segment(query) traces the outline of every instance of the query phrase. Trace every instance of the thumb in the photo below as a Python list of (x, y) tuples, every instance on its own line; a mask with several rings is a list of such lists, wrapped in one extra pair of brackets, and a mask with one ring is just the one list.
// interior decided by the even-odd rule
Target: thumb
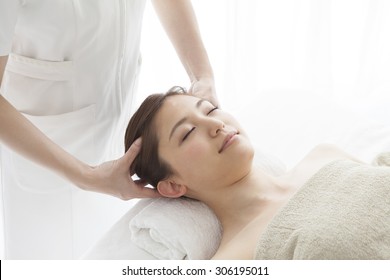
[(138, 154), (140, 150), (142, 143), (142, 142), (141, 138), (139, 138), (135, 140), (130, 147), (123, 157), (127, 164), (130, 166)]

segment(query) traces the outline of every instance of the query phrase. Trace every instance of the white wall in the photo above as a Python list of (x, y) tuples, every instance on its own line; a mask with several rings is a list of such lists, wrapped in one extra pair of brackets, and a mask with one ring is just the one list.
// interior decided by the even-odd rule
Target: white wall
[[(390, 102), (390, 19), (390, 2), (383, 0), (374, 1), (364, 0), (310, 1), (298, 0), (294, 1), (284, 0), (265, 1), (255, 0), (200, 0), (193, 1), (202, 34), (215, 74), (218, 95), (224, 109), (232, 113), (239, 119), (250, 134), (255, 145), (278, 156), (290, 167), (315, 145), (321, 142), (335, 142), (344, 137), (344, 133), (360, 121), (382, 122)], [(150, 93), (165, 91), (174, 85), (190, 86), (187, 77), (170, 44), (160, 26), (150, 3), (146, 10), (143, 38), (143, 67), (137, 105)]]

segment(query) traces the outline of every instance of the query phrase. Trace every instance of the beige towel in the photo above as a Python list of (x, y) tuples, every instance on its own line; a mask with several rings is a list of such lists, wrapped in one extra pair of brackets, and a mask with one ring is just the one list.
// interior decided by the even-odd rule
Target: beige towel
[(329, 164), (316, 173), (297, 193), (269, 224), (266, 230), (260, 237), (255, 254), (255, 259), (390, 259), (390, 153), (379, 155), (375, 162), (378, 166), (355, 163), (347, 160), (336, 161)]

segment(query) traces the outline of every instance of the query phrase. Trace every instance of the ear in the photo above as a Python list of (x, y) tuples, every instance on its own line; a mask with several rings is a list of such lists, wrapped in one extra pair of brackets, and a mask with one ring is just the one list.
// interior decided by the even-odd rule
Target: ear
[(173, 198), (177, 198), (183, 196), (187, 191), (187, 187), (184, 185), (178, 184), (171, 180), (163, 180), (165, 181), (160, 181), (157, 186), (157, 189), (160, 194), (165, 197)]

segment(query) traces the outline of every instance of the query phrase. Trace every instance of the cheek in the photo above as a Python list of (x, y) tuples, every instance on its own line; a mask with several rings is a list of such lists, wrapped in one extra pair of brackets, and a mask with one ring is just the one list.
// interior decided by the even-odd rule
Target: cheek
[(188, 144), (181, 147), (171, 154), (172, 166), (178, 172), (181, 177), (189, 179), (190, 178), (199, 172), (201, 172), (210, 158), (211, 149), (209, 145), (207, 145), (201, 141), (198, 140)]
[(206, 147), (199, 142), (193, 141), (196, 142), (192, 144), (187, 147), (186, 146), (183, 153), (193, 158), (203, 157), (206, 153)]
[(202, 143), (198, 141), (192, 141), (194, 142), (184, 147), (181, 156), (181, 162), (186, 165), (199, 169), (207, 158), (207, 157), (210, 153), (209, 148), (205, 145)]

